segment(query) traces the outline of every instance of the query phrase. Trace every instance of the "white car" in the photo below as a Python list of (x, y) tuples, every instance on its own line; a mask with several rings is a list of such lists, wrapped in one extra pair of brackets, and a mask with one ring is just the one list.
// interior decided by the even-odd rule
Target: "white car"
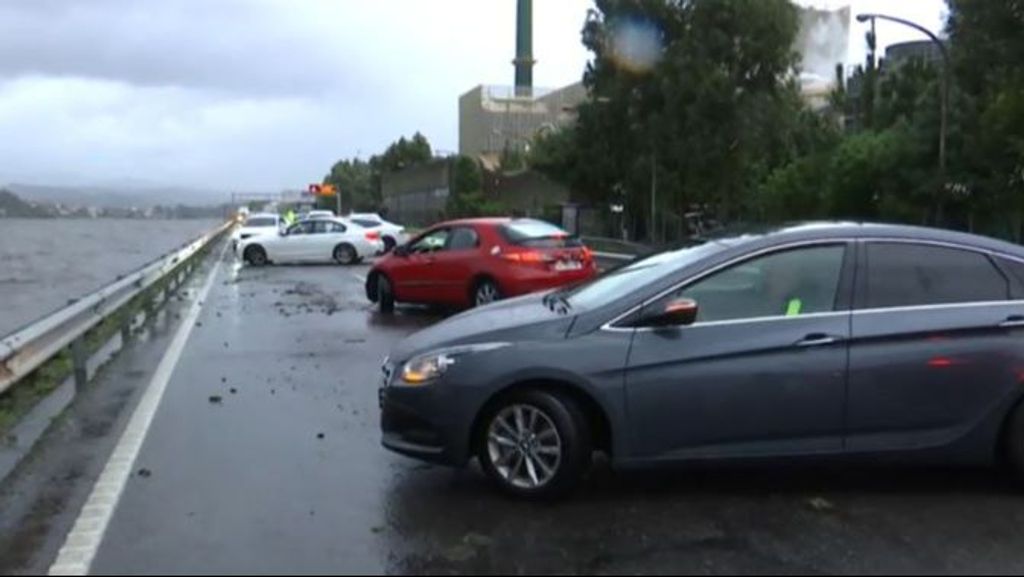
[(409, 236), (401, 225), (396, 224), (383, 219), (379, 214), (373, 213), (352, 213), (346, 219), (366, 228), (379, 231), (385, 248), (385, 252), (389, 252), (394, 248), (405, 244), (409, 241)]
[(334, 213), (329, 210), (312, 210), (302, 216), (302, 220), (321, 219), (325, 218), (330, 219), (335, 217)]
[(256, 235), (277, 234), (282, 224), (282, 221), (279, 215), (271, 213), (255, 213), (247, 216), (243, 224), (232, 233), (232, 248), (237, 251), (239, 243)]
[(278, 234), (255, 236), (241, 242), (238, 252), (247, 264), (260, 266), (270, 263), (326, 263), (335, 262), (346, 265), (357, 263), (365, 258), (374, 256), (383, 252), (384, 246), (379, 233), (340, 219), (314, 219), (296, 223)]

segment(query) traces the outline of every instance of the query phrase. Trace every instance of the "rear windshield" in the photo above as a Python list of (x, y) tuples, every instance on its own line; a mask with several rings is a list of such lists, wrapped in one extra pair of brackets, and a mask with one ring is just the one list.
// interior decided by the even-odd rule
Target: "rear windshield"
[(375, 221), (370, 220), (361, 218), (352, 218), (351, 221), (363, 227), (368, 228), (374, 228), (380, 226), (380, 223)]
[(502, 234), (508, 242), (516, 245), (537, 248), (553, 248), (576, 247), (582, 246), (581, 240), (569, 236), (567, 232), (556, 226), (546, 222), (534, 220), (517, 220), (501, 226), (500, 229)]
[(271, 217), (254, 217), (247, 220), (245, 224), (246, 227), (272, 227), (277, 225), (277, 220)]

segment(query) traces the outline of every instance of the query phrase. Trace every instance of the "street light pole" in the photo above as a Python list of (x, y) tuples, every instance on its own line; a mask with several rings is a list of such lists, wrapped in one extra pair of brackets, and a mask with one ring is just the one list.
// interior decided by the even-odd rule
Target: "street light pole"
[(876, 19), (891, 21), (918, 30), (926, 35), (938, 46), (943, 62), (943, 71), (941, 85), (941, 97), (939, 159), (939, 165), (940, 175), (943, 179), (943, 186), (946, 185), (944, 181), (947, 163), (946, 142), (947, 136), (951, 62), (946, 44), (935, 34), (926, 28), (914, 22), (900, 18), (881, 14), (868, 13), (857, 15), (857, 21), (863, 23), (870, 20), (873, 27)]

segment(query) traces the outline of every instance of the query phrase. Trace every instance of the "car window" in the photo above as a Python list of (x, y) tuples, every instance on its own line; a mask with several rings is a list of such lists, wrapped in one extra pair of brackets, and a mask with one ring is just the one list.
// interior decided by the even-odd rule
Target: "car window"
[(310, 222), (301, 222), (291, 226), (288, 230), (287, 234), (290, 236), (299, 235), (312, 234), (313, 230), (313, 225), (316, 223)]
[(996, 260), (999, 267), (1009, 278), (1011, 287), (1011, 298), (1018, 299), (1024, 298), (1024, 262), (1008, 258), (1001, 257), (997, 257)]
[(447, 250), (464, 250), (476, 248), (479, 244), (479, 238), (477, 233), (474, 229), (466, 227), (454, 228), (449, 236)]
[(624, 266), (565, 292), (564, 295), (574, 310), (587, 310), (601, 307), (629, 294), (631, 291), (660, 280), (686, 267), (727, 248), (721, 244), (712, 242), (675, 250), (658, 253)]
[(357, 218), (359, 219), (350, 219), (355, 223), (365, 228), (375, 228), (381, 225), (381, 223), (367, 219)]
[(272, 217), (255, 217), (247, 219), (244, 225), (246, 227), (261, 228), (277, 226), (277, 220)]
[(867, 274), (863, 308), (879, 308), (1007, 300), (1009, 296), (1009, 282), (984, 254), (970, 251), (936, 246), (881, 242), (867, 244)]
[(444, 249), (450, 233), (450, 229), (440, 229), (428, 233), (416, 240), (411, 246), (411, 252), (420, 253), (436, 252)]
[(511, 244), (536, 248), (558, 248), (582, 246), (582, 242), (578, 239), (572, 237), (564, 230), (547, 222), (530, 219), (519, 219), (500, 226), (499, 229), (503, 237)]
[(339, 223), (322, 220), (313, 222), (314, 228), (314, 233), (318, 234), (339, 233), (345, 232), (345, 227)]
[(757, 318), (795, 316), (834, 311), (846, 248), (843, 244), (786, 250), (755, 258), (715, 273), (665, 298), (690, 298), (698, 303), (697, 323)]

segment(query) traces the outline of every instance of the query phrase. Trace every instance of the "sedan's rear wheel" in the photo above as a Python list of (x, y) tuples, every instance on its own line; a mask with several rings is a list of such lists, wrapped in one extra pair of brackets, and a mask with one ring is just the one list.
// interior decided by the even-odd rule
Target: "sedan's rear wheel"
[(537, 498), (559, 496), (574, 488), (589, 468), (592, 448), (587, 422), (573, 400), (546, 392), (530, 390), (510, 395), (491, 412), (483, 425), (479, 442), (478, 457), (485, 472), (502, 490), (518, 496)]
[(1024, 487), (1024, 400), (1013, 411), (1005, 428), (1002, 441), (1006, 461), (1019, 483)]
[(358, 255), (354, 247), (348, 244), (341, 244), (334, 248), (333, 257), (335, 261), (342, 265), (348, 265), (355, 264), (358, 259)]
[(263, 248), (259, 246), (248, 246), (245, 250), (243, 255), (246, 262), (254, 266), (265, 266), (268, 262), (267, 254)]
[(397, 243), (395, 239), (390, 236), (383, 237), (384, 253), (390, 253), (394, 249)]

